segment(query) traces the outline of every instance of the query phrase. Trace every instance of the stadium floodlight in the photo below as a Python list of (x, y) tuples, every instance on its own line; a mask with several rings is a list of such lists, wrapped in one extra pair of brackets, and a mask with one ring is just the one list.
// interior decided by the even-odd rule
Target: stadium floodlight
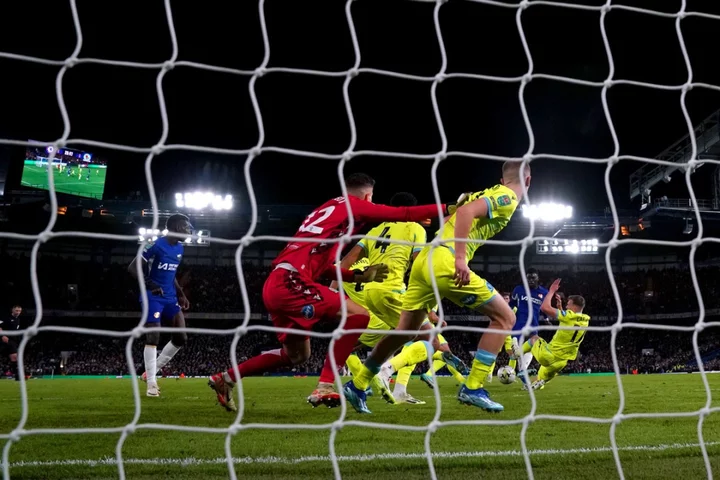
[(549, 203), (539, 203), (541, 204), (522, 205), (522, 211), (523, 217), (549, 223), (571, 218), (573, 211), (573, 207), (568, 205)]
[(210, 209), (218, 211), (229, 210), (233, 209), (233, 199), (232, 195), (226, 195), (224, 196), (210, 192), (188, 192), (184, 193), (175, 193), (176, 206), (179, 208), (186, 208), (194, 210), (199, 210)]
[(589, 254), (599, 254), (598, 239), (554, 239), (552, 240), (539, 240), (536, 244), (536, 253), (546, 255), (566, 255)]

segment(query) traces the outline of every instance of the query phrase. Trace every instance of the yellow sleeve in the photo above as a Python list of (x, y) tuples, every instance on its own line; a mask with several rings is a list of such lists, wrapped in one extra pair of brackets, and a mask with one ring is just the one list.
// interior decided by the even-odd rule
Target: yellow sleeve
[(506, 189), (489, 189), (480, 198), (484, 200), (487, 204), (488, 212), (488, 218), (510, 218), (516, 209), (518, 204), (516, 197)]
[[(420, 224), (414, 223), (414, 242), (419, 244), (423, 244), (427, 242), (427, 233), (425, 229)], [(423, 246), (421, 245), (414, 245), (413, 248), (413, 253), (422, 250)]]

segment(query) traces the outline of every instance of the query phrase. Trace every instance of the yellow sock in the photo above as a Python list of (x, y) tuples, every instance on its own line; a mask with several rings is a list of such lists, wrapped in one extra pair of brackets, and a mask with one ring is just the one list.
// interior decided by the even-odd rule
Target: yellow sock
[(455, 369), (451, 366), (447, 365), (448, 370), (449, 370), (455, 379), (460, 383), (464, 383), (466, 378)]
[(515, 359), (510, 359), (508, 363), (509, 366), (514, 370), (515, 370), (517, 362), (517, 360)]
[(346, 361), (346, 365), (353, 376), (357, 376), (362, 369), (362, 363), (358, 356), (353, 354), (354, 355), (350, 355)]
[(492, 375), (492, 372), (493, 374), (495, 368), (496, 362), (492, 362), (494, 363), (490, 366), (490, 374), (488, 375)]
[(407, 386), (409, 382), (412, 372), (414, 371), (415, 365), (409, 365), (402, 368), (397, 372), (396, 380), (396, 384), (401, 384), (399, 385)]
[(529, 341), (527, 341), (523, 344), (522, 349), (523, 353), (527, 353), (531, 351), (532, 350), (532, 346)]
[(353, 372), (353, 383), (355, 387), (362, 391), (367, 390), (370, 384), (371, 380), (375, 377), (376, 373), (371, 371), (367, 366), (361, 365), (360, 369), (357, 373)]
[(424, 342), (420, 341), (417, 341), (408, 346), (404, 347), (401, 353), (391, 359), (390, 363), (397, 372), (402, 368), (408, 365), (414, 365), (423, 361), (427, 360), (427, 355), (428, 353)]
[(433, 355), (433, 360), (437, 361), (443, 359), (443, 353), (441, 350), (437, 350)]
[(432, 369), (429, 369), (426, 373), (426, 374), (431, 376), (436, 372), (440, 370), (446, 365), (444, 361), (435, 359), (433, 363)]
[(483, 350), (478, 350), (475, 355), (475, 359), (473, 361), (470, 373), (465, 383), (466, 387), (471, 390), (482, 388), (487, 377), (496, 359), (496, 355)]

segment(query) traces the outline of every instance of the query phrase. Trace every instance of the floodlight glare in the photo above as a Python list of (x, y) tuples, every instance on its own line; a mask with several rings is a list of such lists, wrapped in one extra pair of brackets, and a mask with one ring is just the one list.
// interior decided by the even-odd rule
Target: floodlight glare
[(187, 208), (195, 210), (199, 210), (210, 209), (218, 211), (229, 210), (233, 209), (233, 199), (232, 195), (226, 195), (224, 196), (210, 192), (188, 192), (184, 193), (175, 193), (176, 206), (179, 208)]
[(523, 217), (549, 223), (571, 218), (573, 210), (572, 206), (552, 203), (543, 203), (539, 204), (530, 205), (524, 204), (522, 207)]

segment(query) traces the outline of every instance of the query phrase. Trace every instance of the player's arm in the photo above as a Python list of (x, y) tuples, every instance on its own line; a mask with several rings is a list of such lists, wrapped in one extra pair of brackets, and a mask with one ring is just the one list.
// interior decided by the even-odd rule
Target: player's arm
[[(390, 221), (411, 222), (422, 221), (433, 217), (437, 217), (438, 212), (438, 208), (437, 204), (402, 207), (394, 207), (376, 204), (371, 203), (352, 196), (348, 196), (354, 218), (358, 222), (377, 222)], [(441, 204), (442, 215), (446, 215), (455, 210), (457, 204)]]
[(133, 278), (137, 279), (138, 274), (137, 271), (137, 262), (141, 263), (141, 268), (146, 289), (148, 291), (155, 295), (162, 295), (163, 293), (162, 288), (149, 278), (149, 267), (148, 262), (156, 255), (156, 248), (155, 244), (149, 243), (143, 250), (142, 254), (132, 261), (128, 267), (128, 271)]
[(560, 310), (552, 306), (552, 301), (559, 287), (560, 281), (562, 279), (556, 279), (551, 286), (544, 298), (540, 308), (541, 312), (550, 320), (557, 320), (560, 314)]
[(425, 243), (427, 243), (427, 233), (424, 227), (420, 224), (416, 224), (416, 230), (413, 243), (415, 243), (412, 250), (411, 259), (411, 266), (412, 263), (423, 248)]
[[(459, 239), (468, 239), (474, 218), (486, 218), (490, 213), (489, 202), (485, 196), (464, 205), (457, 209), (455, 216), (454, 238)], [(467, 243), (463, 241), (459, 240), (455, 242), (455, 279), (457, 286), (467, 285), (470, 280), (470, 270), (467, 264)]]
[(361, 239), (348, 253), (341, 261), (341, 268), (347, 270), (358, 261), (367, 256), (367, 252), (366, 247)]
[[(389, 270), (386, 264), (376, 264), (368, 267), (363, 270), (358, 269), (352, 270), (340, 267), (340, 275), (344, 283), (358, 283), (383, 282), (387, 277)], [(337, 281), (336, 267), (334, 265), (323, 272), (321, 276), (329, 280)], [(337, 283), (335, 283), (336, 288), (337, 290)]]
[(178, 303), (183, 310), (188, 310), (190, 307), (190, 303), (176, 277), (174, 280), (174, 285), (177, 293)]
[[(8, 337), (3, 335), (1, 338), (2, 342), (7, 343), (9, 342), (9, 338)], [(0, 330), (1, 333), (3, 331), (1, 327)], [(2, 323), (1, 320), (0, 323)]]

